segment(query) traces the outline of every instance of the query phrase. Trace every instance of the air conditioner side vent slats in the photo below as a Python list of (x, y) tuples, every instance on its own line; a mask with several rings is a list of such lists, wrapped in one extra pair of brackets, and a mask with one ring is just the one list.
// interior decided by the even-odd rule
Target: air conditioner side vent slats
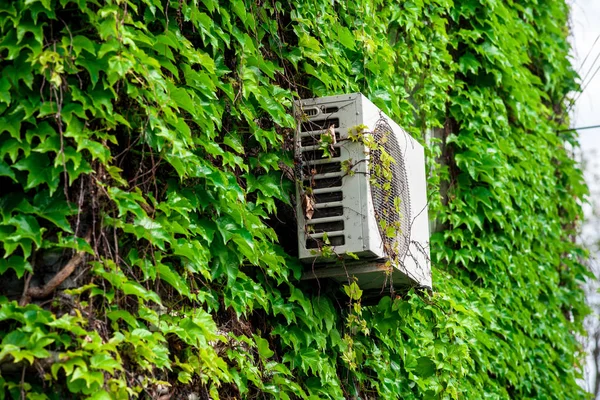
[(314, 220), (318, 220), (319, 218), (323, 218), (337, 216), (342, 216), (343, 214), (343, 207), (341, 206), (334, 206), (336, 207), (322, 208), (318, 208), (314, 209), (314, 211), (312, 219)]
[(332, 125), (337, 129), (340, 125), (339, 118), (328, 118), (324, 119), (318, 119), (306, 121), (301, 123), (301, 132), (305, 132), (322, 130), (327, 129)]
[(332, 236), (328, 237), (329, 244), (325, 243), (325, 241), (321, 238), (315, 238), (309, 237), (306, 241), (306, 248), (311, 249), (316, 249), (321, 248), (328, 245), (333, 246), (340, 246), (345, 244), (345, 238), (342, 234), (338, 236)]
[(312, 230), (316, 233), (330, 232), (337, 231), (343, 231), (344, 229), (344, 223), (343, 219), (338, 221), (328, 222), (319, 223), (311, 225), (312, 226)]
[(337, 162), (330, 163), (326, 163), (318, 164), (313, 165), (307, 164), (303, 166), (303, 175), (305, 176), (322, 175), (328, 173), (337, 172), (341, 172), (341, 163)]
[[(304, 147), (315, 146), (319, 146), (321, 142), (321, 136), (328, 131), (324, 130), (326, 131), (311, 132), (307, 135), (302, 135), (301, 138), (301, 146)], [(339, 142), (341, 138), (340, 133), (340, 132), (336, 130), (335, 132), (336, 142)]]
[(336, 158), (340, 157), (341, 152), (338, 144), (334, 148), (329, 150), (329, 158), (325, 151), (317, 147), (313, 149), (306, 150), (302, 149), (302, 157), (304, 162), (309, 162), (313, 160), (320, 160)]
[(325, 178), (319, 179), (311, 179), (309, 176), (304, 185), (317, 189), (323, 188), (340, 187), (342, 186), (343, 176), (336, 176), (334, 177)]
[(322, 193), (318, 193), (314, 194), (315, 203), (319, 204), (320, 203), (325, 203), (337, 201), (342, 201), (343, 197), (343, 192), (341, 191), (336, 191), (334, 192)]

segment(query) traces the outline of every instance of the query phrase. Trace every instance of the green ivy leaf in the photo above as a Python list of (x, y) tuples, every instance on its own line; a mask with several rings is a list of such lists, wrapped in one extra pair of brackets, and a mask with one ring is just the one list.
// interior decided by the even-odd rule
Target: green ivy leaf
[(459, 58), (459, 63), (460, 71), (463, 73), (470, 72), (476, 74), (481, 65), (475, 56), (471, 53), (468, 53)]
[(417, 359), (417, 365), (415, 369), (415, 373), (419, 376), (423, 378), (427, 378), (435, 374), (436, 368), (435, 363), (430, 359), (426, 357), (421, 357)]
[(16, 214), (7, 221), (7, 224), (14, 226), (16, 228), (15, 232), (11, 236), (11, 240), (15, 241), (19, 241), (22, 239), (31, 239), (40, 248), (42, 244), (42, 235), (46, 228), (41, 228), (38, 223), (36, 218), (30, 215)]
[(0, 103), (4, 103), (8, 106), (10, 105), (11, 101), (11, 96), (10, 92), (11, 86), (8, 79), (0, 79)]
[(337, 32), (340, 43), (350, 50), (355, 50), (355, 40), (354, 36), (350, 30), (346, 27), (338, 24), (337, 28)]
[(22, 159), (13, 166), (15, 169), (28, 172), (27, 183), (24, 189), (29, 189), (34, 188), (40, 185), (45, 184), (49, 187), (51, 195), (58, 187), (59, 181), (59, 177), (61, 170), (57, 168), (53, 168), (50, 164), (50, 159), (44, 154), (36, 153), (32, 153), (27, 157)]
[(90, 367), (103, 370), (113, 374), (115, 370), (124, 370), (120, 363), (108, 354), (104, 353), (96, 354), (90, 358)]
[(256, 343), (259, 354), (261, 358), (261, 359), (266, 360), (272, 357), (275, 353), (271, 350), (269, 346), (269, 342), (265, 339), (259, 336), (255, 335), (253, 335), (254, 338)]
[(0, 176), (5, 176), (11, 178), (14, 182), (18, 182), (17, 181), (16, 177), (10, 166), (4, 162), (5, 161), (0, 160)]
[(89, 400), (112, 400), (113, 398), (109, 393), (104, 390), (100, 390), (92, 394), (93, 395), (87, 399)]
[(26, 271), (32, 273), (33, 269), (31, 265), (27, 260), (20, 256), (14, 256), (14, 255), (7, 258), (0, 259), (0, 275), (4, 274), (9, 268), (14, 270), (18, 278), (21, 279)]
[(156, 270), (159, 277), (170, 285), (181, 294), (187, 297), (192, 297), (188, 286), (181, 276), (175, 272), (168, 266), (164, 264), (158, 263), (156, 266)]
[(353, 282), (349, 285), (345, 285), (343, 286), (344, 290), (348, 297), (352, 300), (360, 300), (361, 297), (363, 292), (359, 287), (357, 283)]

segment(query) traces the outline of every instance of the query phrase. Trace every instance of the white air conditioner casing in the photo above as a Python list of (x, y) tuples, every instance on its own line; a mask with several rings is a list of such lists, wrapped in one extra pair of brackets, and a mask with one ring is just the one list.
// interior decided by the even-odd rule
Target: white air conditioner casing
[[(302, 262), (309, 264), (304, 275), (305, 279), (327, 277), (347, 282), (349, 276), (357, 276), (361, 289), (383, 289), (387, 286), (420, 286), (431, 287), (431, 274), (429, 252), (429, 234), (424, 149), (419, 143), (361, 94), (352, 94), (302, 100), (295, 102), (295, 114), (298, 121), (295, 139), (295, 148), (297, 183), (297, 208), (299, 257)], [(375, 160), (381, 155), (369, 149), (364, 140), (349, 141), (349, 129), (356, 131), (357, 126), (364, 126), (364, 134), (379, 142), (393, 159), (391, 186), (385, 193), (392, 193), (393, 197), (382, 195), (381, 185), (374, 183), (376, 174), (370, 174), (371, 160)], [(380, 232), (380, 219), (400, 222), (400, 237), (390, 238)], [(331, 142), (332, 130), (336, 130), (336, 143), (327, 147), (331, 157), (324, 153), (321, 135), (326, 134)], [(324, 235), (335, 255), (325, 257), (320, 250), (325, 244)], [(395, 257), (390, 257), (390, 240), (394, 241)], [(400, 199), (399, 207), (391, 204), (396, 196)], [(349, 252), (359, 257), (358, 261), (347, 255)], [(390, 271), (388, 260), (396, 260)]]

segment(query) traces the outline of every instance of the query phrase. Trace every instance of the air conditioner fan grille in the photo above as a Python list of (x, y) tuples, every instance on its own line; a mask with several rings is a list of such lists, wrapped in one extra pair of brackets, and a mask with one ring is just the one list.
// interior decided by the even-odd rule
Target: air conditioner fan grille
[[(376, 124), (372, 133), (378, 148), (371, 150), (370, 161), (371, 194), (376, 218), (386, 254), (392, 258), (403, 260), (407, 253), (410, 245), (411, 210), (407, 174), (403, 153), (396, 136), (385, 118), (381, 118)], [(382, 160), (382, 153), (379, 146), (396, 161), (389, 165), (390, 174), (382, 173), (385, 160)], [(390, 238), (389, 231), (398, 230), (398, 235)], [(399, 203), (394, 200), (399, 198)], [(385, 221), (384, 225), (380, 221)]]

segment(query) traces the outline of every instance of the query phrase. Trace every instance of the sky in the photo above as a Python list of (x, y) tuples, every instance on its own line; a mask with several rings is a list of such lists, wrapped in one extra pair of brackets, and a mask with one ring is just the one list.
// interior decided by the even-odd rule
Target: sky
[[(571, 12), (571, 41), (573, 48), (573, 57), (572, 62), (581, 77), (584, 91), (577, 99), (574, 110), (571, 116), (571, 127), (582, 127), (600, 125), (600, 0), (570, 0)], [(595, 129), (578, 130), (582, 164), (586, 180), (590, 190), (590, 204), (583, 206), (586, 216), (581, 239), (585, 245), (600, 240), (600, 218), (593, 215), (593, 203), (600, 209), (600, 128)], [(594, 366), (589, 356), (584, 371), (585, 382), (581, 384), (589, 390), (593, 387), (593, 372)], [(588, 301), (592, 304), (600, 304), (599, 295), (595, 293), (600, 285), (597, 281), (588, 283), (587, 288), (589, 294)], [(586, 328), (591, 331), (599, 327), (598, 315), (593, 315), (586, 320)], [(599, 254), (592, 254), (591, 268), (598, 274), (600, 271)], [(587, 351), (592, 350), (588, 342)]]
[[(582, 94), (576, 97), (577, 101), (571, 117), (571, 126), (576, 127), (582, 127), (600, 125), (600, 0), (570, 0), (571, 10), (571, 20), (573, 64), (583, 81), (581, 85), (584, 90)], [(586, 223), (583, 230), (583, 240), (587, 242), (600, 238), (600, 217), (593, 215), (592, 204), (596, 204), (596, 208), (600, 211), (600, 127), (596, 129), (578, 130), (581, 149), (582, 165), (590, 191), (590, 203), (584, 207), (586, 214)]]
[[(573, 63), (582, 78), (587, 77), (583, 85), (585, 89), (576, 102), (574, 113), (571, 117), (572, 126), (577, 127), (600, 125), (600, 70), (594, 77), (594, 73), (600, 65), (600, 57), (596, 59), (600, 52), (600, 39), (594, 44), (600, 34), (600, 0), (571, 0), (571, 21), (573, 52)], [(600, 190), (596, 176), (600, 174), (600, 164), (598, 159), (600, 155), (600, 129), (579, 130), (581, 148), (585, 167), (586, 179), (593, 193)], [(593, 60), (598, 60), (592, 69)], [(582, 64), (587, 55), (587, 60), (583, 66)]]

